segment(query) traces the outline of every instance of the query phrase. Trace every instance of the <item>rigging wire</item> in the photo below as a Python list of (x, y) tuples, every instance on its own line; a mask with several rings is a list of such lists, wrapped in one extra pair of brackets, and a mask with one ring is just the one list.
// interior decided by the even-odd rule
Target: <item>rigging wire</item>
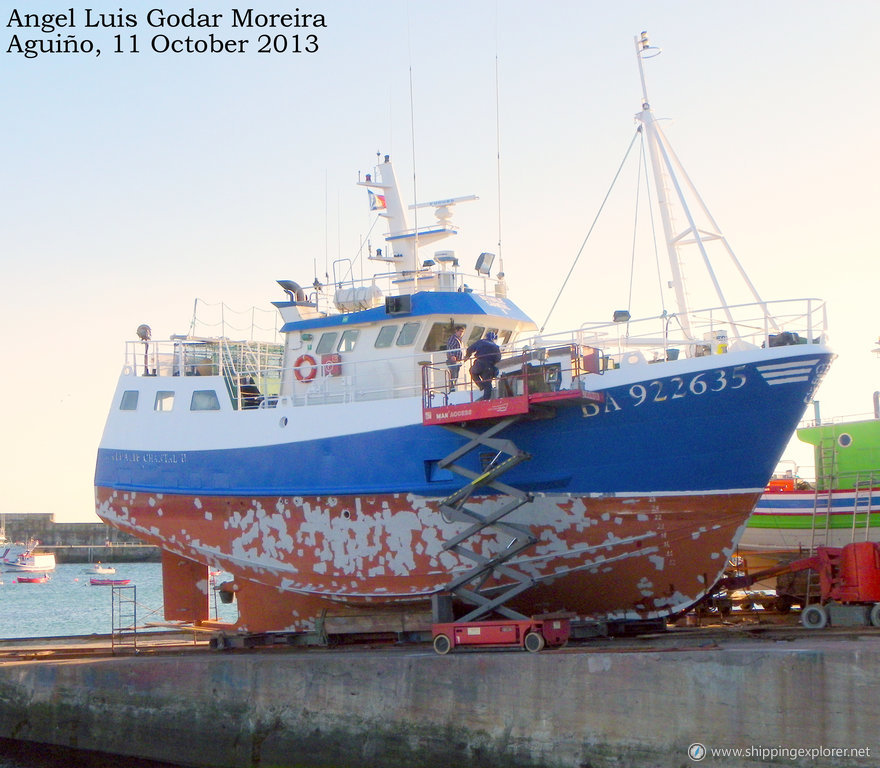
[(501, 155), (500, 132), (500, 89), (499, 58), (497, 54), (497, 38), (496, 36), (495, 81), (496, 135), (497, 165), (497, 195), (498, 217), (498, 239), (497, 248), (500, 268), (503, 275), (502, 230), (502, 209), (501, 196), (502, 192), (501, 179)]
[(325, 167), (324, 201), (324, 205), (325, 209), (324, 214), (324, 242), (325, 270), (325, 278), (329, 272), (329, 225), (328, 221), (329, 215), (328, 186), (328, 172)]
[[(255, 329), (260, 331), (278, 333), (277, 314), (274, 310), (270, 310), (254, 306), (244, 310), (236, 310), (222, 302), (208, 302), (197, 297), (194, 301), (193, 314), (190, 325), (190, 336), (196, 336), (196, 327), (209, 328), (221, 328), (221, 334), (225, 336), (227, 329), (234, 331), (250, 332), (252, 340)], [(200, 316), (198, 311), (199, 303), (204, 308), (219, 308), (219, 319), (213, 322), (205, 319), (204, 315)], [(227, 319), (227, 313), (241, 316), (250, 315), (250, 320), (241, 325), (236, 324)], [(256, 313), (271, 316), (273, 325), (262, 325), (257, 322)]]
[(627, 149), (619, 167), (586, 235), (583, 241), (552, 305), (544, 321), (539, 330), (539, 334), (543, 332), (571, 276), (599, 218), (607, 202), (632, 148), (641, 130), (639, 125)]
[[(416, 177), (416, 156), (415, 137), (414, 114), (413, 80), (412, 71), (412, 67), (410, 64), (409, 71), (410, 118), (411, 124), (412, 164), (413, 168), (413, 200), (418, 201)], [(418, 268), (418, 251), (419, 247), (418, 238), (418, 207), (414, 211), (414, 241), (413, 245), (414, 253), (414, 268)]]
[(626, 310), (631, 313), (632, 309), (632, 298), (635, 270), (635, 265), (637, 234), (638, 228), (641, 181), (641, 162), (638, 163), (636, 190), (636, 196), (634, 208), (634, 216), (632, 242), (631, 258), (628, 295)]

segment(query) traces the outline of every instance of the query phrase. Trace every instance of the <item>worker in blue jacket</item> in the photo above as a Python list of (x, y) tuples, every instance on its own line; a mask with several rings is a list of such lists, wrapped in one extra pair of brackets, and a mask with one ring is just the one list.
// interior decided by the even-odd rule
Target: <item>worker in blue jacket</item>
[(465, 361), (474, 356), (474, 361), (471, 366), (471, 377), (483, 393), (482, 400), (490, 400), (492, 393), (492, 379), (498, 375), (497, 365), (501, 358), (500, 348), (496, 342), (497, 334), (493, 331), (489, 331), (484, 338), (478, 340), (468, 347), (464, 359)]

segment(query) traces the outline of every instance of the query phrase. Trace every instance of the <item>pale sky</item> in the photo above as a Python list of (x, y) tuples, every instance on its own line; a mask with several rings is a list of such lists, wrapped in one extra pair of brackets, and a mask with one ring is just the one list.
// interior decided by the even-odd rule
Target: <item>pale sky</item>
[[(540, 325), (568, 271), (632, 137), (641, 94), (633, 40), (644, 28), (664, 53), (646, 63), (651, 105), (692, 178), (764, 299), (826, 298), (836, 362), (818, 394), (824, 418), (868, 413), (880, 380), (880, 362), (869, 353), (880, 332), (876, 295), (878, 245), (873, 230), (880, 211), (880, 164), (875, 133), (880, 119), (875, 35), (880, 23), (877, 0), (577, 1), (535, 3), (513, 0), (427, 2), (326, 0), (294, 4), (263, 0), (254, 11), (324, 13), (327, 28), (270, 30), (273, 35), (318, 34), (317, 53), (258, 53), (260, 29), (230, 29), (233, 5), (219, 0), (155, 5), (138, 1), (111, 5), (137, 17), (136, 28), (85, 29), (85, 4), (0, 0), (3, 177), (0, 319), (5, 350), (2, 482), (7, 512), (52, 512), (60, 521), (93, 521), (93, 461), (125, 349), (140, 323), (149, 323), (157, 340), (188, 330), (195, 298), (245, 311), (284, 298), (275, 281), (283, 277), (307, 285), (337, 258), (354, 258), (372, 223), (356, 174), (370, 171), (378, 153), (390, 153), (409, 202), (475, 194), (481, 199), (456, 207), (460, 236), (446, 243), (469, 267), (481, 251), (500, 251), (512, 298)], [(589, 242), (547, 330), (564, 330), (626, 306), (632, 251), (632, 194), (627, 188)], [(152, 53), (153, 36), (208, 38), (250, 39), (246, 54)], [(13, 36), (57, 41), (70, 35), (94, 41), (101, 55), (47, 53), (31, 59), (14, 52)], [(181, 13), (191, 7), (224, 16), (217, 29), (154, 28), (145, 19), (154, 6)], [(77, 26), (47, 33), (10, 26), (11, 13), (62, 13), (73, 5)], [(135, 33), (140, 53), (113, 54), (116, 33), (126, 45)], [(659, 301), (646, 295), (634, 317), (659, 312)], [(812, 464), (810, 450), (790, 450), (798, 464)], [(501, 154), (499, 249), (498, 135)]]

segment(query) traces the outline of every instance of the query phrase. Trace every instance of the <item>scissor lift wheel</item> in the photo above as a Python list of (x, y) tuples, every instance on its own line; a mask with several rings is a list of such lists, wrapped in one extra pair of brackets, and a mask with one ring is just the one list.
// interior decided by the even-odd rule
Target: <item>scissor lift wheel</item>
[(448, 654), (452, 647), (451, 639), (445, 634), (438, 634), (433, 641), (433, 646), (436, 653), (440, 655), (444, 655)]

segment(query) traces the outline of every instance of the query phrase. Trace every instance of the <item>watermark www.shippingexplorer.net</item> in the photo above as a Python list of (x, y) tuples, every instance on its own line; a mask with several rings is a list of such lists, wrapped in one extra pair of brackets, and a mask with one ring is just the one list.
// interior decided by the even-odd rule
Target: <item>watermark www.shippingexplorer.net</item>
[(754, 745), (747, 747), (710, 747), (696, 741), (688, 747), (687, 754), (692, 761), (699, 762), (707, 758), (714, 759), (735, 758), (767, 761), (792, 760), (856, 757), (871, 758), (871, 747), (828, 747), (824, 746), (810, 747), (795, 747)]

